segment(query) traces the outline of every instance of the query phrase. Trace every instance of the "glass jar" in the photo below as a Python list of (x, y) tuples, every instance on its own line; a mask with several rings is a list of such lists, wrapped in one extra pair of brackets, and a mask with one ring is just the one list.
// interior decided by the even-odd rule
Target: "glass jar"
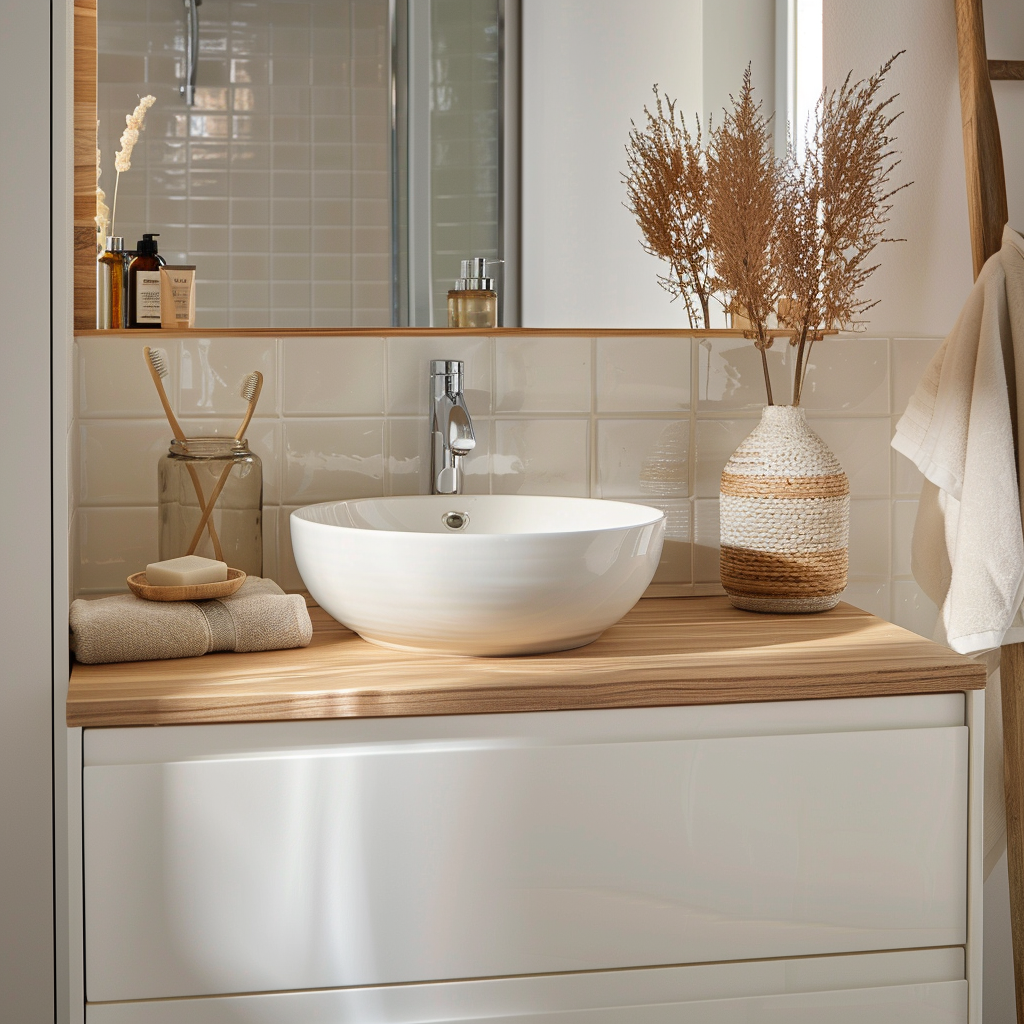
[(220, 560), (251, 575), (263, 576), (262, 520), (262, 467), (260, 459), (248, 449), (247, 441), (221, 437), (202, 437), (172, 441), (169, 452), (160, 459), (158, 467), (159, 506), (159, 558), (163, 560), (187, 554), (199, 530), (206, 506), (214, 498), (213, 509), (192, 553)]

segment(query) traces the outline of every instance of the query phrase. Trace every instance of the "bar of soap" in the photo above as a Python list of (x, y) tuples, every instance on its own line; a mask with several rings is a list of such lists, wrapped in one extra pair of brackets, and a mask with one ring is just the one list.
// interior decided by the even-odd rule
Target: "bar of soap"
[(146, 570), (147, 583), (152, 586), (188, 586), (226, 581), (228, 565), (224, 562), (196, 555), (188, 555), (149, 564)]

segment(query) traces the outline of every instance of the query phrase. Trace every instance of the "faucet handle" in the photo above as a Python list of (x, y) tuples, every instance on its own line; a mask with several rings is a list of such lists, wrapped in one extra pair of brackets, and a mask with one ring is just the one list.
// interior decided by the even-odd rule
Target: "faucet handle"
[[(435, 394), (444, 392), (453, 396), (460, 393), (463, 389), (464, 379), (464, 363), (460, 360), (430, 360), (430, 372), (431, 378), (434, 383), (433, 389)], [(442, 386), (438, 387), (439, 382)]]

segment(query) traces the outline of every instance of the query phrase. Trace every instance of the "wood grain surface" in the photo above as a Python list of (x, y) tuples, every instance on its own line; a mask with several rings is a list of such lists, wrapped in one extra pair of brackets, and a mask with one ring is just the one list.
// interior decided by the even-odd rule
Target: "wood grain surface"
[[(497, 328), (395, 327), (378, 325), (365, 327), (311, 328), (162, 328), (158, 337), (273, 337), (277, 338), (323, 336), (387, 337), (433, 335), (454, 336), (553, 336), (614, 337), (618, 336), (706, 338), (733, 338), (746, 337), (743, 331), (731, 328), (700, 329), (678, 328), (646, 329), (611, 328), (555, 328), (501, 327)], [(102, 336), (120, 336), (129, 341), (153, 337), (151, 329), (92, 329), (75, 329), (75, 337)], [(796, 333), (790, 330), (774, 329), (767, 332), (771, 337), (791, 337)], [(832, 335), (840, 332), (832, 330), (818, 333)]]
[(313, 607), (314, 635), (309, 648), (256, 654), (214, 654), (192, 659), (73, 667), (67, 702), (68, 726), (124, 726), (330, 718), (457, 714), (705, 704), (949, 692), (985, 687), (983, 666), (861, 610), (842, 604), (830, 612), (810, 615), (763, 615), (735, 610), (725, 598), (646, 598), (594, 643), (574, 651), (516, 658), (463, 658), (400, 652), (372, 646)]
[[(97, 60), (97, 0), (74, 0), (74, 205), (73, 209), (74, 281), (74, 328), (96, 328), (96, 232)], [(105, 154), (106, 171), (103, 181), (109, 197), (113, 191), (113, 154)]]
[(963, 138), (969, 216), (974, 274), (976, 279), (987, 258), (1000, 248), (1003, 228), (1009, 219), (1000, 138), (986, 52), (982, 0), (954, 0), (955, 6)]
[(998, 60), (988, 59), (989, 76), (991, 80), (1024, 80), (1024, 60)]

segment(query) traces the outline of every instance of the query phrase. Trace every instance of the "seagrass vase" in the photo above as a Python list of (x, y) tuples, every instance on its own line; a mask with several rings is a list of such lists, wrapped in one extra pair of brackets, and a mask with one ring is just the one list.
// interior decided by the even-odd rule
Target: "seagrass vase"
[(727, 461), (720, 483), (721, 582), (734, 606), (751, 611), (799, 613), (829, 610), (837, 604), (848, 579), (849, 482), (837, 458), (807, 423), (803, 407), (766, 406), (760, 423)]

